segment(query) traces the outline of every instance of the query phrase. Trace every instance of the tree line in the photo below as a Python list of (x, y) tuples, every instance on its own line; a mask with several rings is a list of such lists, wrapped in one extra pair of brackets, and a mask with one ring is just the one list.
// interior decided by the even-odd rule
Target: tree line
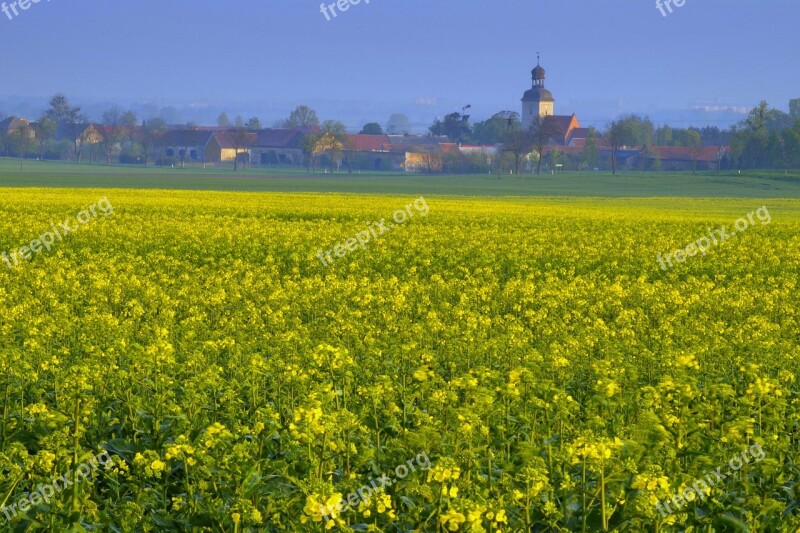
[[(692, 150), (710, 146), (731, 146), (731, 153), (724, 163), (728, 168), (751, 169), (800, 168), (800, 99), (790, 100), (789, 113), (771, 107), (763, 100), (739, 123), (724, 130), (714, 126), (675, 128), (667, 124), (656, 126), (649, 118), (633, 114), (621, 116), (599, 130), (592, 127), (579, 157), (571, 159), (577, 169), (607, 168), (616, 172), (617, 154), (624, 149), (641, 149), (651, 146), (676, 146)], [(90, 122), (79, 106), (74, 106), (60, 93), (50, 99), (48, 109), (33, 123), (20, 122), (16, 128), (0, 132), (0, 154), (24, 158), (84, 160), (141, 164), (175, 162), (164, 156), (162, 139), (169, 129), (196, 129), (193, 123), (169, 126), (161, 117), (140, 122), (135, 112), (114, 106), (103, 112), (96, 138), (86, 129)], [(519, 114), (512, 111), (501, 111), (482, 121), (471, 123), (467, 107), (434, 120), (428, 130), (431, 135), (447, 137), (449, 141), (463, 145), (497, 146), (499, 151), (492, 158), (481, 152), (449, 154), (441, 166), (451, 172), (532, 171), (540, 173), (545, 160), (540, 156), (556, 134), (549, 121), (541, 117), (534, 120), (529, 130), (523, 130)], [(302, 147), (308, 169), (313, 171), (322, 158), (331, 167), (335, 158), (339, 164), (349, 164), (347, 152), (352, 150), (344, 124), (335, 120), (320, 121), (315, 111), (306, 105), (300, 105), (285, 118), (272, 125), (278, 128), (308, 128)], [(216, 124), (229, 132), (236, 149), (246, 149), (262, 126), (259, 117), (229, 119), (227, 113), (221, 113)], [(410, 122), (404, 114), (393, 114), (385, 128), (375, 121), (365, 124), (358, 133), (374, 135), (410, 133)], [(550, 151), (550, 167), (555, 168), (561, 155), (558, 149)], [(600, 150), (611, 151), (611, 157), (601, 158)], [(339, 154), (337, 158), (325, 157), (331, 153)]]

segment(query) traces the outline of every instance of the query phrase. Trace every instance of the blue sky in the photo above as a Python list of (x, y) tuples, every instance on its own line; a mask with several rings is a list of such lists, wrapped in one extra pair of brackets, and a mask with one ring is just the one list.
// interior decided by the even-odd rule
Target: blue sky
[(521, 95), (530, 85), (530, 71), (540, 50), (558, 113), (576, 112), (584, 123), (601, 124), (621, 112), (641, 112), (679, 124), (692, 121), (724, 122), (729, 115), (692, 111), (697, 105), (750, 106), (763, 99), (784, 110), (790, 98), (800, 98), (800, 39), (797, 35), (800, 7), (798, 0), (690, 0), (665, 18), (651, 0), (369, 0), (328, 21), (315, 0), (42, 0), (11, 20), (0, 12), (0, 111), (36, 109), (49, 96), (61, 90), (88, 110), (108, 103), (174, 106), (183, 114), (195, 109), (259, 115), (268, 124), (286, 115), (295, 104), (310, 103), (326, 118), (341, 118), (350, 126), (365, 120), (385, 121), (391, 111), (405, 112), (419, 125), (471, 103), (475, 119), (503, 109), (518, 110)]

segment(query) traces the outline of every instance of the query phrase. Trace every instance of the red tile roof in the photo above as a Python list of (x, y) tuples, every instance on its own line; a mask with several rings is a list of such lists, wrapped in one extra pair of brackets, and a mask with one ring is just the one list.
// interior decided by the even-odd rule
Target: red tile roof
[(389, 144), (389, 139), (387, 135), (350, 134), (346, 136), (349, 141), (349, 148), (356, 151), (382, 151), (387, 144)]
[(550, 129), (553, 135), (553, 139), (557, 142), (565, 144), (567, 143), (570, 132), (577, 128), (581, 128), (576, 115), (573, 114), (569, 116), (565, 115), (550, 115), (545, 118), (545, 123), (547, 128)]
[(440, 142), (439, 147), (443, 153), (459, 153), (459, 148), (457, 144), (455, 143), (441, 143)]

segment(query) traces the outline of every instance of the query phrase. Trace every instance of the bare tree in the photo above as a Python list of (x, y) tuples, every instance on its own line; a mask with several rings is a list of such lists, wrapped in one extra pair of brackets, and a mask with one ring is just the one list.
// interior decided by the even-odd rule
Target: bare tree
[(231, 144), (234, 149), (234, 171), (238, 170), (240, 152), (244, 152), (252, 145), (256, 138), (256, 134), (248, 130), (246, 126), (242, 123), (229, 132), (227, 134)]
[(536, 174), (540, 175), (544, 149), (551, 140), (556, 134), (554, 122), (549, 115), (539, 115), (533, 119), (530, 129), (531, 139), (534, 147), (538, 155), (538, 159), (536, 169)]
[(283, 127), (288, 128), (294, 128), (314, 126), (319, 126), (319, 120), (315, 111), (306, 105), (300, 105), (293, 110), (286, 121), (284, 122)]
[(107, 164), (110, 165), (114, 149), (117, 143), (120, 142), (122, 135), (122, 111), (116, 106), (109, 109), (103, 113), (103, 131), (101, 134), (103, 147), (106, 157)]
[(316, 152), (315, 148), (322, 135), (320, 134), (309, 134), (304, 136), (301, 144), (304, 157), (305, 155), (307, 172), (315, 172), (316, 156)]
[(320, 137), (314, 145), (313, 152), (315, 156), (327, 153), (331, 154), (329, 167), (332, 173), (333, 171), (333, 164), (334, 154), (341, 153), (344, 149), (343, 143), (339, 139), (333, 132), (327, 132)]
[(514, 159), (515, 173), (519, 174), (521, 161), (530, 153), (533, 148), (534, 142), (533, 137), (530, 132), (522, 131), (518, 129), (511, 129), (506, 133), (502, 150), (503, 153), (510, 153)]
[(133, 144), (138, 120), (136, 113), (132, 111), (126, 111), (120, 118), (120, 122), (122, 127), (127, 135), (128, 141), (131, 145)]
[(183, 131), (183, 148), (181, 151), (181, 168), (183, 169), (185, 165), (185, 161), (189, 146), (189, 141), (192, 131), (194, 131), (194, 124), (190, 122), (187, 122), (184, 130)]
[(88, 139), (89, 135), (87, 130), (88, 128), (87, 119), (85, 115), (81, 114), (77, 114), (67, 120), (70, 122), (65, 123), (73, 143), (73, 147), (76, 157), (76, 161), (80, 164), (82, 149), (84, 144)]
[(611, 161), (612, 163), (612, 174), (616, 175), (617, 156), (619, 149), (628, 144), (633, 136), (627, 123), (624, 119), (613, 121), (607, 127), (606, 137), (612, 149)]
[(689, 154), (691, 159), (692, 173), (694, 176), (696, 173), (697, 162), (704, 151), (699, 133), (695, 131), (691, 131), (691, 135), (687, 138), (687, 145), (689, 149)]
[(16, 144), (18, 145), (20, 160), (20, 171), (23, 172), (23, 162), (28, 148), (32, 140), (34, 133), (30, 125), (25, 121), (21, 120), (19, 125), (12, 131), (12, 135)]
[(48, 142), (51, 140), (55, 133), (57, 127), (56, 122), (45, 114), (43, 114), (37, 122), (32, 125), (35, 133), (35, 139), (39, 149), (39, 159), (44, 160), (44, 152)]
[(162, 118), (155, 118), (145, 123), (138, 137), (138, 141), (142, 148), (144, 159), (144, 165), (147, 166), (149, 158), (151, 154), (157, 154), (155, 159), (163, 159), (163, 153), (164, 147), (161, 140), (166, 132), (166, 124)]

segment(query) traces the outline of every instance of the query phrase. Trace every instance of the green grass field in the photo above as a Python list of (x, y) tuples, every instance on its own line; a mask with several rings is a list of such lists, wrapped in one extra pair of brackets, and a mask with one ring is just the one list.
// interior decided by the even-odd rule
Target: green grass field
[(565, 173), (557, 175), (416, 175), (381, 173), (375, 174), (308, 174), (301, 170), (281, 169), (246, 169), (234, 173), (231, 168), (192, 166), (184, 169), (170, 168), (95, 165), (52, 162), (25, 161), (20, 169), (20, 160), (0, 157), (0, 187), (39, 187), (104, 188), (297, 192), (336, 192), (343, 193), (488, 196), (569, 196), (592, 197), (689, 197), (800, 198), (800, 171), (765, 171), (709, 173), (652, 173), (622, 172), (615, 176), (601, 172)]

